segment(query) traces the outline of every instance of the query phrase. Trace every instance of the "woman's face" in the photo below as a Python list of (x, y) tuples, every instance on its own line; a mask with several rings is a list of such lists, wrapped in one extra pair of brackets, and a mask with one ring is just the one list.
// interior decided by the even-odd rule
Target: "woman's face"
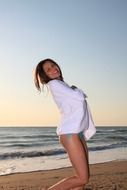
[(60, 71), (58, 67), (58, 66), (53, 63), (49, 61), (48, 60), (45, 64), (44, 62), (43, 68), (47, 76), (51, 79), (53, 79), (58, 78), (59, 80), (60, 75)]

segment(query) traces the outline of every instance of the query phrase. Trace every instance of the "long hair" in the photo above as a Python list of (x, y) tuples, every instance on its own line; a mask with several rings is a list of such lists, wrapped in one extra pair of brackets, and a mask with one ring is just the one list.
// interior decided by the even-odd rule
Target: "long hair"
[(59, 68), (60, 72), (60, 80), (64, 81), (63, 80), (62, 72), (59, 65), (53, 60), (49, 58), (48, 58), (46, 59), (45, 59), (39, 62), (35, 69), (34, 78), (34, 82), (37, 89), (41, 92), (41, 83), (42, 85), (47, 84), (50, 80), (54, 80), (52, 79), (50, 79), (46, 74), (43, 68), (43, 65), (47, 62), (51, 62), (57, 66)]

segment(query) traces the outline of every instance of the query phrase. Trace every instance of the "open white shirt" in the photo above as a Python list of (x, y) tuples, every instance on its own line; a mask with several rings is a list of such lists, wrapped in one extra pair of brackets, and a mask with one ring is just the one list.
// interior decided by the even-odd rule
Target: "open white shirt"
[(65, 82), (57, 79), (53, 79), (48, 82), (49, 87), (54, 100), (56, 103), (60, 111), (61, 115), (61, 120), (56, 132), (59, 135), (63, 134), (78, 133), (82, 131), (85, 139), (88, 140), (95, 134), (96, 130), (92, 117), (89, 106), (86, 100), (86, 95), (82, 90), (77, 88), (73, 89)]

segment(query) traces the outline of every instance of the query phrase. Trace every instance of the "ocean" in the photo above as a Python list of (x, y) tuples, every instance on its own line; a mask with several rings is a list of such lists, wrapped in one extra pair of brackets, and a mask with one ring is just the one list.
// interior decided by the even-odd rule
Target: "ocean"
[[(71, 166), (71, 164), (65, 151), (61, 144), (60, 144), (58, 136), (56, 134), (56, 127), (0, 127), (0, 175), (4, 175), (13, 173), (17, 173), (33, 171), (46, 170), (59, 168)], [(127, 127), (97, 127), (97, 132), (87, 143), (89, 151), (89, 158), (90, 164), (100, 163), (115, 160), (127, 160)]]

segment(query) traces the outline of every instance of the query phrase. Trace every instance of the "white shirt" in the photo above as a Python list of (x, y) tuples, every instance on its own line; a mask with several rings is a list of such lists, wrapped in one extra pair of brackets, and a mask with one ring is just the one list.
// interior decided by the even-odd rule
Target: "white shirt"
[(86, 100), (86, 95), (81, 89), (75, 88), (77, 89), (73, 89), (65, 82), (57, 79), (53, 79), (48, 82), (49, 87), (54, 100), (56, 103), (60, 111), (61, 115), (61, 121), (58, 127), (57, 126), (57, 131), (56, 131), (58, 135), (64, 134), (77, 133), (83, 131), (84, 138), (87, 140), (89, 139), (95, 134), (96, 130), (92, 117), (89, 106)]

